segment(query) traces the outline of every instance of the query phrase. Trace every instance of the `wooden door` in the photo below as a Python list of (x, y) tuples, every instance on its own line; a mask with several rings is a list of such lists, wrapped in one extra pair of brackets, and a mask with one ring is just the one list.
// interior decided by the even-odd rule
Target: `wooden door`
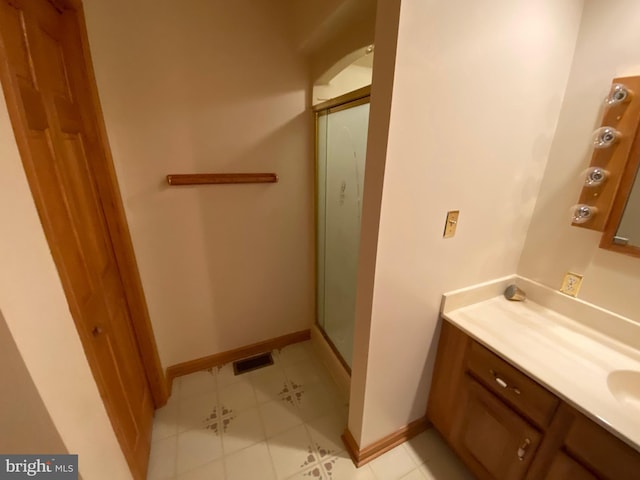
[(480, 478), (500, 480), (518, 480), (524, 477), (541, 440), (541, 434), (491, 393), (469, 377), (464, 377), (464, 397), (458, 419), (453, 429), (451, 441), (453, 447)]
[(101, 178), (105, 171), (106, 153), (100, 141), (94, 116), (98, 114), (88, 100), (89, 78), (82, 55), (79, 26), (74, 12), (63, 10), (49, 0), (0, 0), (0, 56), (3, 86), (24, 166), (46, 235), (86, 354), (115, 431), (135, 478), (145, 478), (148, 457), (153, 409), (151, 394), (132, 325), (105, 211), (104, 195), (100, 192)]

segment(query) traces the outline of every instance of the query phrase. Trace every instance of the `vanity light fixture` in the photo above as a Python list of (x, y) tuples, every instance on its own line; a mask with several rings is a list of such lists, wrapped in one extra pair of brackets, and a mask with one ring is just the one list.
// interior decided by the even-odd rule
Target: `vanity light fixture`
[(584, 204), (579, 204), (574, 206), (572, 218), (573, 223), (580, 224), (586, 223), (592, 219), (597, 213), (597, 209), (592, 206)]
[[(640, 75), (628, 77), (620, 77), (613, 79), (606, 97), (600, 125), (592, 134), (591, 159), (587, 170), (582, 171), (579, 182), (583, 184), (579, 198), (567, 216), (573, 219), (574, 226), (602, 232), (606, 230), (609, 220), (615, 217), (617, 210), (613, 211), (614, 203), (624, 190), (623, 177), (627, 165), (634, 164), (639, 157), (636, 146), (640, 137), (640, 95), (635, 94), (640, 91)], [(624, 208), (623, 204), (615, 203), (617, 209)], [(608, 234), (607, 241), (611, 242), (612, 235)]]
[(613, 145), (620, 139), (621, 135), (619, 131), (612, 127), (608, 126), (604, 126), (597, 129), (593, 134), (593, 144), (594, 148), (598, 149), (602, 149), (609, 148)]
[(611, 106), (619, 105), (630, 101), (633, 95), (631, 91), (623, 84), (619, 83), (612, 84), (610, 92), (605, 101), (606, 105)]
[(599, 167), (590, 167), (586, 172), (585, 182), (585, 186), (590, 187), (596, 187), (602, 185), (606, 180), (610, 172)]

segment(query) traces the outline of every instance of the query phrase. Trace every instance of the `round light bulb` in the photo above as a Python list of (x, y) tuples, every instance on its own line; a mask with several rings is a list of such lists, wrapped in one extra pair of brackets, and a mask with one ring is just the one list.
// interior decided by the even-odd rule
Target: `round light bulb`
[(594, 148), (601, 149), (609, 148), (613, 145), (620, 139), (621, 135), (619, 131), (612, 127), (608, 126), (603, 127), (599, 128), (593, 133), (593, 144)]
[(608, 106), (612, 106), (621, 104), (630, 101), (632, 96), (632, 92), (623, 84), (619, 83), (616, 83), (612, 85), (610, 92), (605, 101)]
[(573, 211), (572, 218), (573, 223), (579, 224), (583, 224), (589, 221), (597, 214), (597, 210), (595, 207), (584, 204), (579, 204), (574, 207)]
[(595, 187), (603, 184), (606, 180), (609, 174), (609, 172), (599, 167), (591, 167), (586, 171), (585, 182), (585, 186), (590, 187)]

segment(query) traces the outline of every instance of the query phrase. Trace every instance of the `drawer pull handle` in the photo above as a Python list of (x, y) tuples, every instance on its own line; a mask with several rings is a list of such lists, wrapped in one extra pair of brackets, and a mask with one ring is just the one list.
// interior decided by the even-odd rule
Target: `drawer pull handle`
[(495, 382), (503, 388), (512, 390), (516, 395), (520, 395), (520, 391), (517, 387), (511, 386), (503, 379), (499, 376), (499, 374), (492, 369), (489, 370), (490, 374), (494, 377)]
[(517, 452), (517, 454), (519, 461), (524, 461), (529, 445), (530, 447), (531, 441), (529, 438), (525, 438), (524, 442), (522, 444), (519, 448)]

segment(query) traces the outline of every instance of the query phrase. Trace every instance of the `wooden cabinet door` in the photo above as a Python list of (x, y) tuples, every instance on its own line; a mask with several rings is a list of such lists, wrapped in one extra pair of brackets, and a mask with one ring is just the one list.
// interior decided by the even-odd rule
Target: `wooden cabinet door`
[(574, 457), (583, 464), (597, 472), (599, 478), (610, 480), (640, 480), (640, 453), (624, 443), (583, 415), (576, 412), (575, 418), (564, 439), (564, 448)]
[(452, 433), (451, 443), (454, 448), (478, 477), (487, 479), (506, 480), (518, 480), (523, 478), (540, 442), (541, 434), (485, 388), (470, 378), (465, 376), (464, 383), (462, 408)]
[(552, 462), (549, 470), (544, 480), (596, 480), (598, 478), (577, 462), (561, 452), (557, 453)]
[(34, 199), (87, 357), (115, 431), (135, 478), (145, 478), (148, 457), (153, 408), (149, 389), (133, 330), (120, 274), (99, 188), (101, 170), (107, 158), (99, 140), (93, 115), (97, 115), (91, 104), (87, 104), (89, 79), (82, 54), (78, 22), (74, 12), (58, 8), (57, 3), (44, 0), (0, 0), (0, 72), (15, 134)]

